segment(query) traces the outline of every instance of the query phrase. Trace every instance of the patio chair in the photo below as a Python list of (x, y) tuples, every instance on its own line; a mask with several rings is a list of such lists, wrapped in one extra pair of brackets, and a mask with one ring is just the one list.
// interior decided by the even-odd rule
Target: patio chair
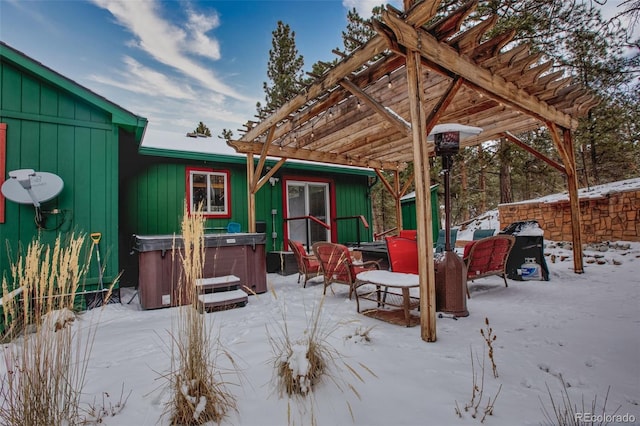
[(354, 264), (350, 253), (347, 247), (343, 245), (329, 242), (316, 242), (312, 247), (313, 252), (320, 265), (324, 280), (324, 287), (323, 294), (326, 294), (326, 290), (331, 284), (336, 283), (345, 284), (349, 286), (349, 299), (351, 299), (354, 289), (357, 274), (368, 270), (379, 269), (378, 262), (374, 261), (369, 261), (358, 264)]
[[(499, 234), (495, 236), (489, 237), (468, 243), (464, 249), (463, 260), (466, 266), (467, 282), (472, 281), (476, 279), (494, 275), (502, 277), (505, 283), (505, 287), (509, 287), (506, 277), (506, 272), (507, 260), (515, 242), (515, 236)], [(467, 297), (470, 298), (469, 290), (467, 285)]]
[(299, 284), (300, 278), (304, 276), (304, 281), (303, 288), (305, 287), (308, 280), (319, 275), (320, 273), (320, 265), (315, 256), (308, 253), (301, 242), (293, 240), (288, 240), (289, 246), (294, 254), (296, 261), (299, 275), (297, 280)]
[(489, 237), (494, 236), (496, 230), (494, 229), (475, 229), (473, 233), (472, 240), (475, 240), (474, 241)]
[(398, 236), (404, 238), (415, 240), (417, 239), (417, 230), (400, 230)]
[[(444, 252), (446, 243), (445, 236), (445, 230), (441, 229), (439, 232), (437, 242), (436, 240), (435, 252), (438, 253)], [(450, 229), (450, 240), (451, 248), (454, 249), (457, 238), (458, 228), (454, 229)]]
[(415, 239), (405, 238), (400, 236), (396, 237), (391, 236), (385, 238), (386, 242), (391, 271), (407, 273), (418, 274), (418, 266), (417, 243)]

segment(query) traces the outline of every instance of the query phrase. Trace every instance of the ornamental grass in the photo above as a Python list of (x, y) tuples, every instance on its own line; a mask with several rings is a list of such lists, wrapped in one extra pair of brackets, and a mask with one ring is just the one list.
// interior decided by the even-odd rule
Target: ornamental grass
[(206, 320), (207, 316), (198, 304), (198, 294), (196, 283), (202, 276), (205, 255), (204, 236), (204, 217), (197, 213), (188, 214), (185, 207), (182, 230), (183, 249), (178, 249), (174, 242), (174, 264), (181, 263), (182, 271), (176, 290), (178, 313), (172, 325), (171, 338), (172, 343), (171, 360), (171, 371), (168, 377), (172, 396), (166, 407), (166, 411), (169, 415), (171, 424), (178, 425), (200, 425), (210, 422), (220, 423), (231, 410), (237, 410), (235, 397), (227, 390), (229, 383), (224, 381), (222, 371), (218, 366), (219, 357), (225, 356), (235, 368), (233, 357), (222, 346), (219, 339), (213, 339)]
[(53, 248), (36, 240), (29, 245), (25, 255), (21, 255), (11, 267), (11, 283), (4, 277), (2, 283), (5, 339), (11, 341), (2, 347), (2, 356), (4, 363), (0, 380), (0, 424), (21, 425), (64, 425), (85, 423), (86, 419), (80, 405), (90, 353), (93, 345), (96, 327), (79, 326), (76, 305), (79, 287), (86, 274), (88, 262), (80, 262), (85, 236), (72, 234), (64, 243), (59, 235)]

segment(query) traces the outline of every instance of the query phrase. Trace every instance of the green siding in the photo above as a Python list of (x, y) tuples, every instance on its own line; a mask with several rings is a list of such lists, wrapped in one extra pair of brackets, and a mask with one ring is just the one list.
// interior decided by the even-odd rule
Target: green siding
[[(207, 219), (206, 228), (224, 228), (231, 221), (240, 223), (244, 232), (248, 229), (248, 206), (246, 170), (242, 163), (181, 161), (176, 159), (166, 159), (158, 157), (147, 157), (146, 164), (123, 185), (123, 198), (126, 204), (123, 208), (126, 218), (121, 221), (121, 226), (127, 224), (126, 233), (143, 235), (170, 234), (180, 231), (180, 225), (186, 193), (186, 168), (191, 167), (201, 167), (229, 171), (231, 183), (231, 217), (222, 219)], [(371, 205), (367, 193), (367, 185), (368, 179), (366, 175), (335, 174), (331, 179), (335, 195), (335, 213), (337, 217), (363, 215), (368, 224), (371, 224)], [(283, 193), (282, 180), (275, 185), (265, 184), (256, 195), (256, 220), (266, 223), (267, 251), (283, 249)], [(360, 227), (361, 241), (372, 241), (372, 230), (353, 220), (343, 220), (330, 224), (337, 228), (337, 237), (340, 242), (355, 242), (357, 238), (357, 230), (356, 226)], [(280, 173), (302, 179), (326, 178), (326, 174), (311, 170), (305, 172), (298, 169), (288, 169), (285, 164)], [(272, 217), (272, 209), (277, 211), (276, 217)], [(140, 164), (139, 158), (129, 160)], [(277, 237), (272, 239), (272, 232), (277, 232)]]
[(162, 234), (171, 234), (175, 232), (180, 232), (180, 228), (186, 195), (186, 170), (188, 166), (206, 167), (218, 170), (229, 170), (231, 174), (231, 187), (234, 188), (231, 195), (231, 218), (217, 219), (207, 219), (206, 227), (226, 227), (227, 223), (231, 221), (241, 222), (244, 232), (247, 228), (247, 216), (248, 218), (246, 187), (246, 176), (244, 169), (236, 166), (230, 167), (224, 164), (216, 165), (207, 164), (155, 163), (147, 166), (125, 184), (124, 193), (126, 215), (129, 223), (129, 231), (133, 234), (147, 235)]
[[(403, 229), (417, 229), (416, 207), (415, 198), (411, 198), (402, 201), (401, 204)], [(434, 238), (434, 244), (437, 239), (440, 227), (438, 192), (438, 185), (431, 186), (431, 198), (432, 220), (432, 230)]]
[(365, 228), (360, 220), (351, 219), (337, 220), (334, 224), (337, 228), (337, 238), (339, 243), (353, 243), (357, 241), (358, 231), (358, 227), (360, 230), (360, 241), (373, 241), (373, 236), (371, 210), (371, 205), (366, 185), (367, 181), (366, 177), (346, 176), (335, 179), (336, 195), (336, 218), (363, 215), (370, 228)]
[[(35, 209), (30, 205), (19, 205), (9, 200), (5, 201), (5, 223), (0, 224), (0, 243), (3, 247), (0, 259), (0, 274), (7, 276), (10, 264), (4, 248), (8, 248), (13, 257), (36, 237), (45, 243), (52, 243), (59, 234), (64, 240), (70, 233), (102, 233), (100, 245), (103, 262), (106, 266), (104, 281), (109, 282), (119, 273), (118, 256), (118, 185), (119, 179), (118, 154), (120, 135), (119, 127), (111, 123), (117, 112), (120, 119), (127, 117), (133, 123), (147, 124), (145, 120), (118, 109), (115, 105), (0, 43), (0, 122), (7, 123), (7, 171), (27, 168), (54, 173), (62, 178), (65, 186), (59, 196), (41, 206), (46, 218), (44, 229), (38, 229), (34, 221)], [(98, 269), (94, 255), (86, 282), (94, 286), (98, 279)], [(123, 138), (137, 146), (135, 138), (129, 133)], [(60, 210), (64, 214), (47, 214), (54, 209)], [(91, 240), (87, 237), (86, 249), (91, 248)]]

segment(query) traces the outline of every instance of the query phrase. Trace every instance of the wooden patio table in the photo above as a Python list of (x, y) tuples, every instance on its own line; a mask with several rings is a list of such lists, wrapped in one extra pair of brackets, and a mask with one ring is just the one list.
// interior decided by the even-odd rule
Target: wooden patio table
[[(372, 270), (359, 273), (356, 277), (355, 289), (357, 310), (360, 314), (360, 308), (359, 299), (371, 300), (377, 303), (378, 307), (383, 307), (386, 305), (397, 307), (403, 310), (407, 328), (411, 323), (410, 310), (419, 306), (419, 297), (411, 296), (410, 289), (419, 287), (419, 276), (416, 274), (393, 272), (384, 270)], [(358, 288), (366, 284), (373, 284), (376, 288), (375, 290), (358, 294)], [(389, 289), (400, 289), (402, 293), (389, 292)], [(380, 287), (385, 287), (383, 292)]]

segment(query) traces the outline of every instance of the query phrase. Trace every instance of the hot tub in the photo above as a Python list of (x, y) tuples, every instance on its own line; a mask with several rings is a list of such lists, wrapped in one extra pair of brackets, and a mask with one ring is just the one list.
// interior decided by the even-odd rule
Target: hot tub
[[(152, 309), (190, 303), (188, 296), (177, 292), (179, 278), (182, 273), (182, 265), (178, 251), (183, 247), (182, 237), (170, 235), (135, 235), (134, 249), (138, 252), (139, 271), (138, 278), (138, 293), (142, 309)], [(265, 248), (266, 238), (264, 233), (231, 233), (227, 234), (205, 234), (205, 262), (203, 270), (203, 278), (234, 275), (240, 278), (242, 288), (248, 293), (266, 293), (266, 261)], [(174, 255), (174, 245), (177, 251)]]

